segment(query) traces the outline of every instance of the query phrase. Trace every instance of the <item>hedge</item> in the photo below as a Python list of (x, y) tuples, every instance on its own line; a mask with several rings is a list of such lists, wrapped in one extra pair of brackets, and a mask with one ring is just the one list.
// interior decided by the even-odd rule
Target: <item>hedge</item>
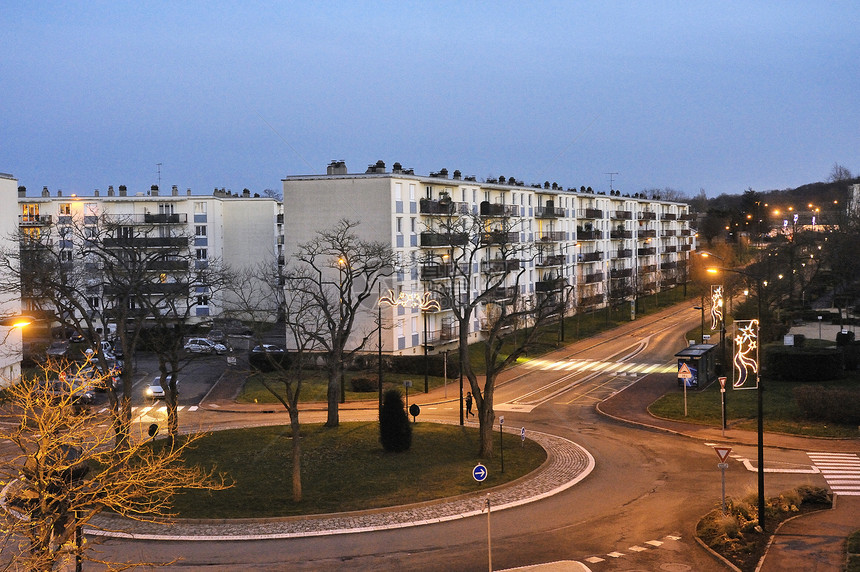
[(842, 378), (844, 370), (844, 359), (842, 351), (832, 348), (819, 348), (801, 349), (788, 346), (770, 346), (764, 353), (764, 360), (765, 370), (769, 378), (787, 381), (827, 381)]

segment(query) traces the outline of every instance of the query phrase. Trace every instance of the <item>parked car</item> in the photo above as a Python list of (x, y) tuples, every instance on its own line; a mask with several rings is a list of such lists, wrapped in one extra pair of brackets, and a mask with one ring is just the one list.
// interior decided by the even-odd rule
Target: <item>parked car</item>
[(211, 341), (205, 338), (190, 338), (184, 345), (185, 350), (192, 353), (204, 353), (211, 354), (215, 353), (221, 355), (227, 352), (227, 348), (225, 345)]
[(52, 403), (57, 404), (68, 401), (72, 404), (76, 411), (80, 411), (88, 405), (92, 403), (94, 399), (94, 394), (90, 388), (90, 381), (84, 377), (61, 375), (60, 379), (46, 380), (41, 383), (37, 389), (41, 394), (49, 398)]
[[(145, 390), (145, 396), (150, 399), (154, 400), (159, 399), (163, 399), (165, 396), (165, 391), (161, 384), (161, 375), (157, 374), (151, 381), (149, 386)], [(166, 383), (170, 383), (172, 376), (168, 375), (166, 379)]]
[(50, 345), (46, 351), (46, 356), (55, 358), (68, 357), (70, 346), (70, 342), (63, 340), (54, 340)]
[(291, 358), (285, 349), (279, 345), (271, 344), (262, 344), (253, 347), (249, 353), (249, 364), (254, 368), (263, 371), (272, 371), (278, 368), (288, 368), (291, 362)]
[(220, 344), (224, 345), (228, 350), (228, 351), (232, 351), (232, 348), (223, 330), (218, 329), (214, 329), (209, 332), (206, 337), (210, 341)]
[(120, 360), (124, 359), (124, 353), (121, 341), (117, 339), (112, 343), (111, 348), (111, 352), (116, 358)]

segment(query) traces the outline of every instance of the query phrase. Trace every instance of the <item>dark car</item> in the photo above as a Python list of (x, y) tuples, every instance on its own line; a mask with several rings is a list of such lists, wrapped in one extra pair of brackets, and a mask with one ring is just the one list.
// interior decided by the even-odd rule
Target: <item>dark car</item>
[(272, 371), (279, 368), (285, 369), (290, 366), (291, 359), (288, 353), (283, 347), (273, 344), (262, 344), (253, 347), (249, 353), (249, 364), (254, 368), (263, 371)]
[(48, 380), (43, 381), (37, 389), (40, 394), (49, 398), (52, 403), (57, 404), (65, 402), (70, 402), (76, 411), (80, 411), (93, 402), (94, 396), (88, 379), (79, 375), (71, 376), (62, 375), (60, 379)]

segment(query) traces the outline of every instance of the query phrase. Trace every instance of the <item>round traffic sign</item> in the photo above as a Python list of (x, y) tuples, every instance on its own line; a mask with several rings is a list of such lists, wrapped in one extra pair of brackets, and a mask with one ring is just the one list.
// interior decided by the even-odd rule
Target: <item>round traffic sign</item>
[(473, 478), (478, 482), (481, 482), (485, 480), (488, 474), (487, 470), (485, 466), (480, 463), (474, 467), (472, 473)]

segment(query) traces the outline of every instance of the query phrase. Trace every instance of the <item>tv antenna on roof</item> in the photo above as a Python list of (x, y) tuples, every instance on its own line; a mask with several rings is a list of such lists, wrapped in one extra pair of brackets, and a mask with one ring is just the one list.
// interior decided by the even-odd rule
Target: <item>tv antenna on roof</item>
[(617, 172), (610, 172), (608, 173), (604, 173), (610, 176), (610, 191), (613, 191), (613, 180), (614, 175), (620, 174)]
[(160, 188), (161, 176), (161, 169), (162, 163), (157, 163), (157, 183), (159, 188)]

